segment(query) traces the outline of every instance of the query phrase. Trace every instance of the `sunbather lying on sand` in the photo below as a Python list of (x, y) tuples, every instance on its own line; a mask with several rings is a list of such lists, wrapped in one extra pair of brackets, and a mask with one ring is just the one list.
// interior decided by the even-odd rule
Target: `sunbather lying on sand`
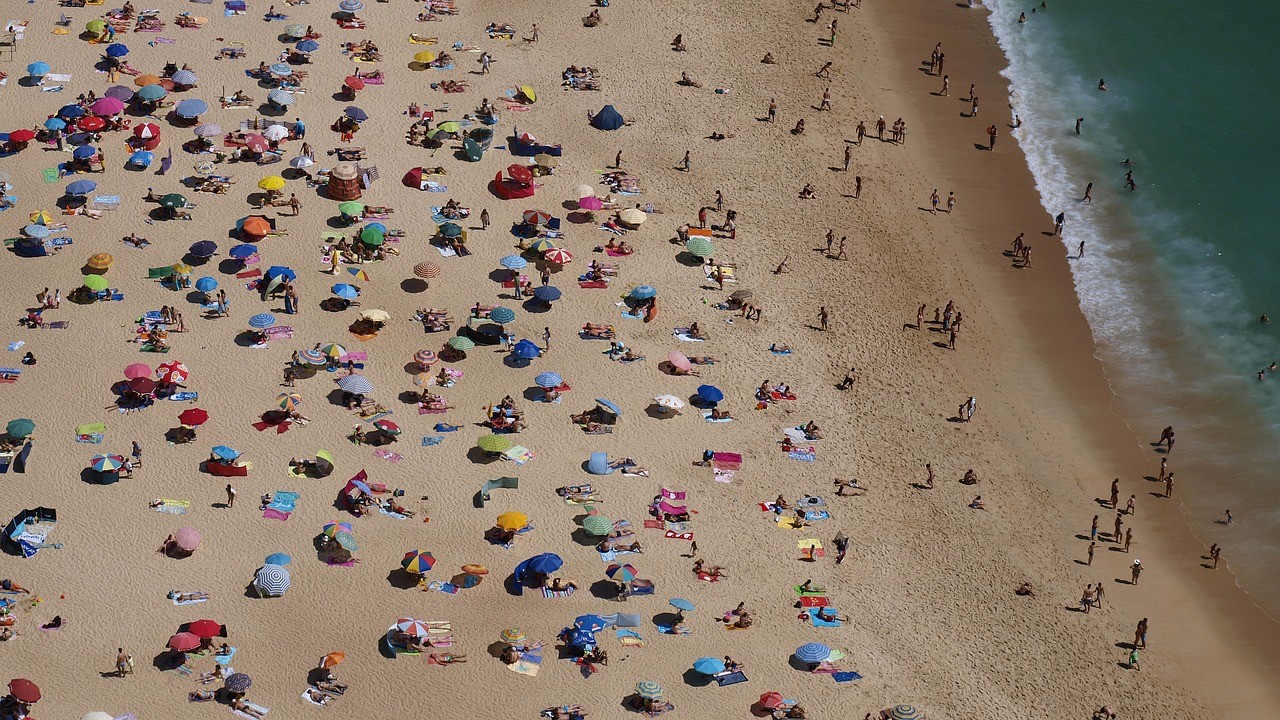
[(251, 706), (241, 699), (234, 699), (230, 704), (231, 709), (238, 711), (252, 718), (264, 718), (266, 713), (258, 710)]

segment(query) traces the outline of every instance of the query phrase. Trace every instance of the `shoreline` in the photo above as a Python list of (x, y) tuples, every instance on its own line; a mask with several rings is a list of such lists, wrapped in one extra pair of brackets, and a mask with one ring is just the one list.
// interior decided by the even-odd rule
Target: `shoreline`
[[(981, 191), (1001, 194), (1001, 217), (967, 215), (963, 220), (982, 241), (971, 262), (976, 277), (1006, 300), (992, 305), (1012, 322), (1002, 326), (1015, 352), (1009, 354), (1030, 364), (1007, 363), (1008, 374), (1015, 375), (1039, 407), (1028, 412), (1057, 436), (1077, 442), (1056, 442), (1077, 452), (1069, 461), (1064, 452), (1054, 460), (1073, 463), (1080, 471), (1079, 491), (1072, 509), (1085, 530), (1092, 512), (1099, 513), (1106, 527), (1107, 512), (1087, 500), (1106, 492), (1107, 476), (1120, 475), (1124, 492), (1138, 494), (1140, 513), (1135, 517), (1144, 541), (1134, 549), (1147, 567), (1140, 599), (1125, 601), (1125, 614), (1151, 617), (1153, 627), (1178, 628), (1177, 635), (1160, 634), (1155, 664), (1168, 664), (1182, 682), (1221, 715), (1280, 705), (1280, 695), (1268, 681), (1280, 668), (1280, 627), (1237, 584), (1229, 568), (1210, 573), (1191, 560), (1206, 550), (1178, 505), (1150, 497), (1151, 484), (1141, 479), (1153, 472), (1160, 459), (1124, 418), (1112, 412), (1116, 401), (1077, 299), (1061, 241), (1038, 234), (1053, 221), (1041, 204), (1024, 156), (1009, 132), (1004, 92), (997, 99), (989, 88), (984, 108), (994, 108), (984, 120), (998, 122), (1004, 144), (992, 163), (1000, 168), (1001, 178), (988, 178)], [(927, 54), (927, 47), (905, 47), (935, 35), (949, 49), (964, 48), (947, 66), (957, 88), (974, 81), (981, 87), (1009, 87), (999, 72), (1006, 62), (990, 28), (985, 8), (964, 9), (949, 6), (925, 9), (917, 2), (870, 10), (904, 62)], [(924, 137), (940, 171), (951, 175), (976, 160), (967, 143), (956, 142), (957, 135), (981, 140), (980, 120), (958, 120), (973, 128), (938, 132), (948, 143)], [(1031, 270), (1011, 269), (1000, 253), (1015, 233), (1023, 228), (1041, 250)], [(911, 73), (901, 72), (901, 80), (920, 92), (931, 83), (911, 82)], [(927, 111), (932, 103), (912, 96), (915, 105)], [(1009, 438), (1026, 426), (1014, 426)]]

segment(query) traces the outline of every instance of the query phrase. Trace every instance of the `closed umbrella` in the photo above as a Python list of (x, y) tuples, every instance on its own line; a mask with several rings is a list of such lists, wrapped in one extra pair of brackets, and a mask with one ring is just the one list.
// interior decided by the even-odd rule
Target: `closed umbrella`
[(208, 421), (209, 417), (208, 412), (200, 408), (190, 408), (179, 414), (178, 419), (181, 424), (192, 427), (197, 427), (202, 425)]
[(803, 645), (796, 649), (795, 656), (801, 662), (814, 664), (819, 663), (827, 659), (830, 654), (830, 648), (822, 643), (812, 642)]
[(436, 561), (433, 555), (429, 552), (425, 552), (418, 550), (412, 550), (405, 554), (401, 564), (404, 569), (411, 574), (421, 575), (431, 570)]
[(174, 542), (180, 548), (189, 552), (196, 550), (199, 546), (202, 539), (201, 533), (196, 529), (189, 527), (184, 527), (178, 529), (174, 534)]
[(190, 651), (195, 649), (201, 645), (201, 638), (193, 633), (189, 632), (181, 632), (171, 636), (168, 641), (168, 646), (175, 651), (184, 652)]
[(244, 673), (234, 673), (226, 678), (224, 682), (225, 689), (234, 694), (240, 694), (246, 692), (252, 685), (252, 680), (250, 676)]
[(283, 567), (276, 565), (266, 564), (256, 572), (254, 583), (261, 593), (270, 596), (277, 597), (283, 595), (291, 585), (289, 572)]
[(505, 531), (516, 531), (526, 527), (529, 523), (529, 519), (527, 515), (521, 512), (515, 511), (510, 511), (499, 515), (496, 520), (495, 526)]
[(663, 694), (663, 689), (660, 684), (654, 681), (642, 681), (636, 684), (636, 692), (641, 698), (653, 700), (661, 698)]
[(726, 667), (724, 661), (718, 658), (710, 657), (704, 657), (696, 660), (693, 664), (693, 669), (697, 672), (704, 675), (715, 675), (724, 671)]
[(415, 276), (425, 279), (432, 279), (440, 276), (441, 269), (438, 264), (431, 262), (422, 262), (414, 266), (414, 272)]
[(339, 379), (337, 383), (342, 390), (349, 393), (361, 395), (366, 395), (374, 392), (374, 387), (367, 377), (357, 374), (352, 374)]
[(253, 315), (249, 318), (248, 323), (251, 328), (259, 329), (263, 329), (274, 326), (277, 320), (274, 315), (270, 313), (261, 313)]
[(218, 281), (214, 278), (207, 275), (196, 280), (194, 284), (195, 289), (201, 292), (206, 293), (210, 292), (218, 287)]
[(477, 446), (483, 451), (487, 453), (500, 453), (505, 451), (512, 447), (512, 441), (504, 435), (499, 435), (491, 434), (481, 437), (477, 442)]
[(519, 270), (524, 268), (528, 265), (526, 259), (518, 255), (510, 255), (502, 258), (499, 262), (500, 265), (505, 268), (511, 270)]

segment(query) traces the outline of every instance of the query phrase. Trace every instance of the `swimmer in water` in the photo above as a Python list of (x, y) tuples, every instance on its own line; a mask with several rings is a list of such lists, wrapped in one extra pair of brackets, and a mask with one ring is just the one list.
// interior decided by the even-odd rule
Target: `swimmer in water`
[(1098, 85), (1098, 90), (1104, 92), (1108, 90), (1108, 88), (1105, 82), (1105, 79), (1100, 79)]

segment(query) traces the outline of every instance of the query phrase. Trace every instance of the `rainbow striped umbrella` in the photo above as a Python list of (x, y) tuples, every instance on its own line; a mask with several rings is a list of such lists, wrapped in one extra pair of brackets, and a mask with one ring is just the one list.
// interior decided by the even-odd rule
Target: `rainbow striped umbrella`
[(326, 536), (332, 538), (339, 532), (343, 532), (350, 533), (354, 529), (350, 523), (337, 521), (331, 521), (323, 526), (322, 533)]
[(436, 561), (433, 555), (429, 552), (425, 552), (418, 550), (414, 550), (406, 553), (402, 560), (402, 567), (408, 572), (412, 574), (422, 575), (431, 570)]
[(277, 403), (281, 409), (292, 412), (302, 403), (302, 397), (296, 393), (282, 393), (277, 398)]

